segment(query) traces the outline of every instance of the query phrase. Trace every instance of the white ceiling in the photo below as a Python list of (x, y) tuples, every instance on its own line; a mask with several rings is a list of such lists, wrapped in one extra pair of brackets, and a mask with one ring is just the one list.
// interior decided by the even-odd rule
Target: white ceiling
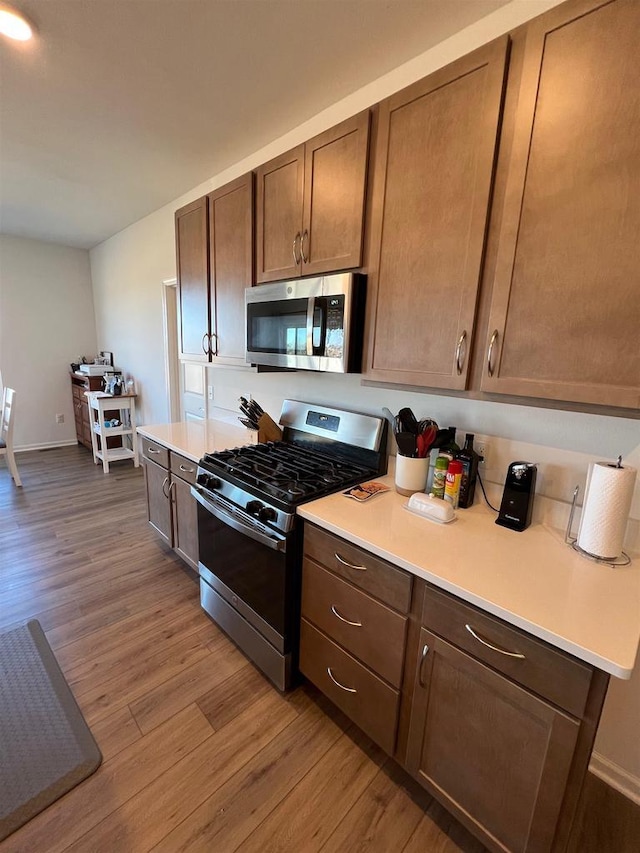
[(0, 44), (0, 232), (88, 249), (254, 152), (337, 101), (508, 2), (504, 0), (17, 0), (12, 4), (30, 17), (37, 30), (36, 40), (25, 44), (3, 40)]

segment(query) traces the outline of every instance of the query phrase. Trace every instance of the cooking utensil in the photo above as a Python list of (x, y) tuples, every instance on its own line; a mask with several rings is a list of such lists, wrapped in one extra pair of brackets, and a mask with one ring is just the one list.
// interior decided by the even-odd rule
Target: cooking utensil
[(418, 433), (418, 422), (411, 408), (405, 407), (398, 412), (398, 418), (402, 427), (402, 431), (412, 433), (415, 435)]
[(416, 442), (416, 436), (414, 433), (405, 431), (400, 431), (395, 436), (399, 454), (408, 457), (415, 457), (417, 453)]
[(258, 424), (251, 419), (239, 417), (239, 421), (246, 427), (253, 430), (258, 430)]

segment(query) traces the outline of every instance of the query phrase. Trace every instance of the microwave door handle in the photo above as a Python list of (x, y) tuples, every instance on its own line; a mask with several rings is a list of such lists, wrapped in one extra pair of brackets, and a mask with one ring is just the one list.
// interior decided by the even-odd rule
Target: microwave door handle
[[(310, 297), (308, 302), (307, 315), (307, 355), (312, 356), (322, 356), (325, 352), (327, 323), (327, 303), (326, 298), (320, 297)], [(315, 312), (318, 307), (321, 313), (320, 342), (318, 346), (313, 346), (313, 335)]]
[(315, 297), (309, 297), (307, 304), (306, 331), (306, 356), (313, 356), (313, 328), (315, 309)]
[(280, 551), (285, 551), (285, 539), (277, 539), (269, 536), (249, 525), (245, 524), (227, 513), (206, 499), (199, 490), (192, 486), (191, 491), (193, 497), (209, 512), (221, 521), (238, 532), (247, 536), (273, 550)]

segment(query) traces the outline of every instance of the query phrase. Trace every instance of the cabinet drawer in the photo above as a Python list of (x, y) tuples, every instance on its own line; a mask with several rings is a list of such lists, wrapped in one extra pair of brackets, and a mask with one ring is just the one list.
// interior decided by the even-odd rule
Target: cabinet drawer
[(305, 558), (303, 567), (302, 614), (331, 638), (336, 641), (395, 687), (400, 687), (403, 667), (407, 618), (395, 612), (362, 591), (309, 560)]
[(169, 451), (170, 469), (172, 473), (189, 483), (195, 483), (197, 468), (197, 464), (185, 457), (173, 451)]
[(396, 737), (399, 700), (399, 694), (364, 666), (306, 621), (301, 619), (300, 670), (353, 721), (389, 754), (393, 753)]
[(156, 442), (151, 441), (147, 438), (143, 436), (141, 437), (142, 451), (142, 455), (146, 458), (160, 465), (165, 468), (169, 468), (169, 452), (167, 448)]
[(304, 549), (306, 555), (397, 610), (408, 614), (410, 604), (413, 579), (411, 575), (378, 558), (366, 551), (317, 527), (305, 524)]
[[(592, 667), (553, 648), (496, 618), (458, 600), (447, 594), (425, 585), (425, 594), (423, 608), (423, 625), (430, 630), (531, 690), (578, 717), (583, 715), (593, 673)], [(505, 652), (523, 656), (517, 658)], [(488, 644), (503, 651), (491, 649)]]

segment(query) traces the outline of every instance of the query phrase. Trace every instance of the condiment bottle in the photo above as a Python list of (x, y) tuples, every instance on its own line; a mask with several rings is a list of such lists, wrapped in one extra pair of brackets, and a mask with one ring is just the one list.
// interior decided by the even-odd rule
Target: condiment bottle
[(436, 460), (434, 466), (434, 471), (431, 492), (437, 498), (444, 498), (446, 475), (448, 467), (450, 461), (448, 457), (443, 455), (439, 455)]
[(455, 510), (458, 507), (459, 501), (460, 486), (463, 467), (461, 462), (457, 460), (453, 460), (449, 462), (446, 474), (446, 478), (444, 500), (449, 501)]
[(450, 460), (454, 460), (461, 449), (455, 440), (456, 430), (455, 426), (450, 426), (447, 428), (448, 436), (440, 445), (439, 454), (445, 456)]
[(479, 459), (479, 455), (473, 448), (474, 434), (466, 434), (464, 447), (457, 455), (456, 459), (462, 463), (463, 470), (460, 487), (459, 502), (460, 508), (468, 508), (473, 504)]

